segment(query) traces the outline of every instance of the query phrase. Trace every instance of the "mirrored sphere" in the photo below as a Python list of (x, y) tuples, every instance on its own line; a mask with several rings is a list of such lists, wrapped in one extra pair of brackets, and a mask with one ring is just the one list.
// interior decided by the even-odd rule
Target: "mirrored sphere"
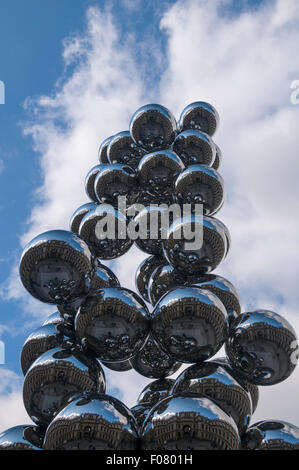
[(168, 261), (176, 270), (181, 271), (187, 275), (201, 274), (205, 274), (216, 268), (224, 258), (227, 251), (227, 243), (224, 230), (214, 221), (217, 219), (203, 216), (203, 218), (193, 214), (182, 219), (176, 219), (170, 227), (167, 233), (167, 237), (163, 242), (163, 249), (164, 255)]
[(154, 195), (156, 195), (161, 198), (165, 194), (173, 193), (175, 180), (179, 173), (184, 169), (184, 165), (180, 158), (171, 150), (161, 150), (145, 155), (138, 164), (138, 178), (143, 191), (148, 191)]
[(143, 106), (136, 111), (131, 118), (129, 127), (132, 138), (140, 146), (150, 151), (166, 148), (173, 142), (177, 128), (177, 124), (175, 119), (171, 112), (166, 108), (157, 104), (149, 104)]
[(87, 195), (93, 202), (97, 203), (99, 202), (97, 196), (95, 192), (95, 186), (94, 188), (96, 178), (100, 170), (106, 167), (106, 164), (98, 164), (94, 166), (88, 171), (88, 172), (85, 179), (85, 191)]
[(57, 308), (61, 316), (64, 320), (73, 322), (75, 316), (81, 304), (86, 296), (83, 298), (81, 298), (77, 300), (72, 303), (68, 304), (57, 305)]
[(213, 221), (213, 224), (216, 226), (217, 230), (218, 230), (224, 234), (226, 241), (226, 249), (225, 253), (224, 258), (225, 259), (230, 249), (231, 245), (231, 236), (228, 227), (219, 219), (213, 216), (209, 217), (209, 220)]
[(224, 202), (224, 183), (223, 179), (217, 171), (204, 165), (194, 164), (182, 171), (176, 180), (175, 185), (175, 193), (179, 204), (203, 204), (203, 215), (213, 215), (221, 208)]
[(113, 136), (111, 136), (107, 138), (100, 144), (98, 152), (98, 159), (100, 163), (104, 164), (109, 163), (108, 158), (107, 152), (110, 141), (113, 139)]
[(158, 266), (153, 272), (149, 279), (148, 284), (148, 295), (151, 302), (154, 305), (159, 301), (161, 297), (172, 289), (176, 287), (186, 285), (186, 280), (182, 272), (177, 271), (173, 266), (167, 264), (167, 265)]
[(242, 448), (246, 450), (299, 450), (299, 428), (291, 423), (279, 420), (264, 420), (256, 423), (250, 426), (242, 439)]
[(94, 257), (85, 241), (80, 238), (74, 233), (62, 230), (55, 230), (43, 233), (34, 238), (24, 249), (20, 261), (20, 275), (23, 285), (32, 296), (44, 302), (54, 304), (68, 304), (87, 294), (90, 288), (94, 270)]
[(142, 299), (133, 292), (128, 289), (122, 288), (103, 288), (88, 296), (84, 303), (81, 306), (76, 316), (75, 325), (78, 336), (85, 346), (92, 349), (100, 360), (111, 362), (119, 362), (132, 358), (141, 348), (144, 344), (149, 333), (149, 314), (146, 306)]
[(115, 398), (107, 395), (91, 395), (86, 397), (82, 396), (74, 400), (63, 409), (59, 413), (48, 427), (45, 439), (44, 450), (110, 450), (116, 451), (121, 450), (136, 450), (138, 442), (138, 435), (137, 424), (134, 417), (129, 409), (121, 402)]
[(179, 127), (181, 131), (188, 129), (196, 129), (206, 133), (212, 136), (216, 131), (218, 127), (219, 123), (219, 115), (215, 108), (210, 104), (206, 102), (199, 101), (190, 104), (184, 108), (181, 114), (179, 121)]
[(127, 235), (127, 223), (125, 215), (117, 210), (109, 204), (101, 204), (94, 210), (89, 213), (83, 218), (79, 228), (79, 233), (80, 235), (92, 249), (96, 256), (101, 259), (114, 259), (124, 254), (129, 250), (133, 243)]
[(296, 366), (298, 354), (298, 344), (295, 332), (289, 322), (278, 314), (267, 310), (258, 310), (250, 312), (244, 313), (237, 317), (230, 327), (226, 344), (226, 352), (229, 361), (238, 374), (250, 382), (257, 385), (272, 385), (281, 382), (291, 375)]
[(225, 368), (213, 362), (203, 362), (205, 363), (192, 365), (183, 371), (176, 380), (171, 392), (173, 394), (179, 394), (186, 391), (203, 394), (212, 399), (230, 416), (233, 418), (241, 434), (248, 427), (252, 413), (252, 407), (251, 398), (249, 392), (243, 388), (239, 382), (233, 378)]
[(194, 129), (185, 130), (177, 135), (174, 142), (173, 146), (173, 150), (177, 153), (183, 162), (186, 167), (193, 164), (202, 164), (206, 165), (211, 166), (213, 165), (216, 157), (216, 148), (214, 143), (209, 135), (204, 132)]
[(60, 313), (61, 312), (57, 311), (47, 317), (46, 318), (42, 325), (55, 324), (59, 324), (64, 322), (64, 320), (60, 314)]
[(216, 295), (211, 292), (195, 287), (181, 287), (172, 290), (164, 296), (157, 304), (151, 315), (151, 326), (153, 335), (161, 348), (173, 359), (181, 362), (192, 363), (200, 362), (213, 356), (221, 347), (223, 343), (226, 330), (226, 311), (224, 306)]
[(139, 431), (141, 431), (141, 429), (146, 418), (152, 408), (152, 404), (148, 403), (141, 403), (143, 404), (139, 404), (131, 408), (131, 411), (132, 413), (135, 418), (138, 425)]
[(42, 450), (43, 443), (44, 437), (44, 431), (40, 428), (36, 426), (32, 425), (18, 425), (20, 426), (15, 426), (0, 433), (0, 450)]
[(90, 355), (75, 348), (70, 349), (66, 348), (55, 348), (46, 352), (33, 363), (27, 373), (24, 379), (23, 390), (23, 398), (26, 411), (34, 422), (47, 426), (51, 421), (55, 415), (66, 403), (73, 394), (80, 392), (97, 392), (104, 393), (106, 388), (105, 381), (105, 377), (100, 363)]
[(212, 362), (220, 365), (228, 371), (230, 375), (234, 377), (241, 385), (244, 389), (248, 390), (249, 393), (251, 397), (252, 405), (252, 414), (254, 413), (257, 407), (259, 398), (259, 390), (257, 386), (248, 382), (245, 379), (241, 378), (231, 366), (229, 362), (226, 357), (220, 357), (222, 358), (217, 357), (210, 362)]
[(142, 209), (134, 219), (133, 223), (134, 225), (134, 230), (133, 235), (135, 239), (135, 243), (140, 249), (146, 253), (158, 256), (163, 256), (163, 238), (166, 238), (168, 219), (168, 213), (167, 208), (151, 206), (147, 206)]
[(216, 150), (216, 154), (214, 162), (212, 165), (212, 169), (213, 168), (216, 170), (218, 170), (222, 162), (222, 152), (218, 145), (214, 143)]
[(71, 218), (70, 223), (70, 231), (74, 232), (75, 233), (79, 233), (79, 227), (82, 220), (84, 216), (93, 210), (97, 207), (97, 203), (91, 202), (83, 205), (76, 209)]
[(120, 283), (117, 277), (113, 272), (111, 269), (99, 262), (94, 276), (92, 280), (91, 290), (95, 291), (101, 288), (108, 287), (120, 287)]
[(132, 204), (136, 197), (137, 188), (136, 187), (136, 175), (134, 169), (127, 165), (119, 164), (108, 164), (101, 167), (94, 181), (94, 189), (98, 202), (106, 204), (111, 204), (115, 206), (118, 204), (118, 199), (121, 195), (126, 198), (127, 204)]
[(108, 159), (111, 164), (115, 164), (118, 163), (128, 165), (132, 168), (136, 169), (141, 158), (145, 155), (146, 151), (136, 144), (132, 138), (129, 131), (123, 131), (116, 134), (110, 142), (108, 148)]
[(194, 394), (184, 394), (177, 396), (167, 398), (158, 403), (149, 413), (144, 423), (143, 427), (141, 443), (142, 449), (147, 450), (237, 450), (240, 444), (237, 428), (232, 418), (227, 415), (215, 402), (210, 399)]
[(161, 349), (157, 343), (151, 335), (142, 349), (137, 353), (135, 357), (131, 359), (131, 363), (133, 367), (137, 372), (146, 377), (153, 378), (164, 378), (176, 372), (180, 368), (181, 364), (173, 359)]
[(161, 257), (151, 256), (142, 261), (142, 262), (137, 269), (135, 276), (135, 282), (136, 288), (138, 292), (142, 297), (145, 301), (150, 302), (148, 294), (148, 286), (149, 280), (151, 275), (158, 266), (162, 265), (166, 261)]
[(138, 400), (137, 399), (138, 404), (151, 404), (152, 407), (161, 400), (170, 396), (172, 387), (174, 386), (175, 380), (171, 379), (159, 379), (151, 382), (147, 385), (143, 389), (139, 395)]
[(101, 361), (102, 365), (103, 365), (109, 369), (118, 372), (125, 372), (132, 369), (132, 367), (131, 360), (125, 360), (127, 361), (115, 362), (109, 362)]

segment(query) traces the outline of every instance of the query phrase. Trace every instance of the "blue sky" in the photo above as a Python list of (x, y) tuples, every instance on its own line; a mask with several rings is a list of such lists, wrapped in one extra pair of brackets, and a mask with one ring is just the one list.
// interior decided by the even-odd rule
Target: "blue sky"
[[(295, 157), (299, 143), (297, 134), (299, 109), (289, 103), (290, 81), (299, 78), (299, 61), (296, 47), (299, 37), (299, 12), (296, 0), (272, 1), (161, 1), (121, 0), (112, 2), (76, 0), (2, 0), (0, 10), (0, 79), (6, 84), (6, 104), (0, 106), (0, 215), (2, 220), (0, 235), (0, 337), (6, 344), (6, 364), (0, 367), (0, 406), (16, 406), (14, 417), (0, 420), (0, 430), (26, 416), (21, 410), (19, 356), (24, 340), (52, 309), (31, 301), (18, 283), (16, 267), (24, 242), (48, 228), (66, 228), (72, 211), (86, 200), (83, 189), (84, 174), (96, 161), (97, 146), (105, 137), (126, 128), (130, 116), (139, 105), (153, 101), (169, 106), (176, 116), (186, 104), (197, 99), (209, 101), (216, 106), (222, 119), (221, 128), (215, 139), (224, 151), (223, 173), (227, 188), (227, 204), (219, 216), (231, 229), (233, 241), (232, 252), (219, 272), (233, 282), (242, 295), (244, 308), (271, 308), (286, 316), (298, 329), (296, 314), (298, 303), (298, 223), (294, 218), (298, 204), (299, 189), (297, 183), (298, 163)], [(132, 280), (126, 285), (133, 287), (134, 270), (144, 255), (130, 253), (125, 260), (113, 263), (116, 272), (125, 285), (128, 275), (123, 265), (130, 267)], [(282, 393), (294, 395), (298, 380), (295, 372), (293, 379), (277, 388), (277, 397)], [(129, 403), (132, 391), (123, 375), (123, 390), (115, 392)], [(269, 394), (265, 392), (264, 413), (276, 412), (274, 401), (267, 405)], [(291, 416), (291, 407), (285, 406), (282, 418)], [(115, 389), (118, 379), (111, 375), (111, 389)], [(144, 383), (132, 375), (135, 388)], [(295, 421), (299, 425), (299, 409)]]

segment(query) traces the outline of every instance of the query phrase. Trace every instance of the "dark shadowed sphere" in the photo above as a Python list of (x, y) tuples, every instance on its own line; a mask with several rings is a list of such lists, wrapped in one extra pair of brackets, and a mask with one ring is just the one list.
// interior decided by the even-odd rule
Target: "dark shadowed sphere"
[(240, 443), (237, 428), (232, 418), (227, 415), (214, 401), (196, 394), (189, 394), (185, 393), (180, 396), (175, 396), (167, 398), (158, 403), (149, 413), (144, 423), (141, 438), (141, 447), (145, 450), (238, 450)]
[(144, 344), (149, 333), (149, 314), (146, 306), (142, 299), (133, 292), (128, 289), (122, 288), (103, 288), (87, 297), (87, 298), (80, 308), (76, 316), (75, 325), (78, 336), (85, 346), (92, 349), (100, 360), (111, 362), (118, 362), (127, 360), (133, 357), (141, 348)]
[(138, 404), (151, 404), (152, 407), (161, 400), (170, 396), (172, 387), (174, 386), (175, 380), (171, 379), (159, 379), (151, 382), (147, 385), (143, 389), (139, 395), (137, 400)]
[(95, 179), (94, 185), (94, 189), (98, 202), (116, 206), (118, 202), (118, 197), (122, 196), (127, 198), (127, 204), (131, 204), (135, 201), (137, 194), (136, 177), (135, 170), (128, 165), (118, 164), (107, 164), (102, 166)]
[(179, 127), (181, 131), (188, 129), (196, 129), (206, 133), (212, 136), (216, 131), (219, 125), (219, 115), (217, 111), (210, 103), (198, 101), (190, 104), (185, 107), (182, 112), (179, 121)]
[(140, 249), (146, 253), (158, 256), (163, 256), (163, 240), (166, 236), (167, 231), (165, 227), (168, 223), (168, 212), (166, 208), (152, 206), (150, 205), (142, 209), (134, 219), (133, 223), (134, 225), (134, 237), (137, 237), (135, 243), (138, 247)]
[(84, 216), (93, 210), (98, 206), (95, 202), (91, 202), (83, 205), (76, 209), (72, 216), (70, 220), (70, 231), (71, 231), (78, 234), (79, 232), (79, 227), (82, 220)]
[(147, 416), (152, 408), (152, 404), (150, 403), (142, 403), (144, 404), (139, 404), (131, 408), (132, 413), (135, 418), (138, 425), (139, 431), (141, 431), (144, 422)]
[(152, 151), (169, 147), (174, 140), (177, 129), (177, 124), (175, 119), (171, 112), (166, 108), (157, 104), (149, 104), (143, 106), (136, 111), (131, 118), (129, 127), (132, 138), (137, 144), (149, 151)]
[(136, 169), (141, 158), (145, 155), (146, 151), (136, 144), (132, 138), (129, 131), (123, 131), (115, 135), (111, 140), (109, 144), (107, 153), (108, 155), (108, 159), (111, 164), (116, 164), (118, 163), (128, 165), (134, 169)]
[[(210, 272), (217, 267), (224, 258), (227, 252), (227, 240), (224, 229), (219, 226), (216, 219), (204, 216), (202, 218), (194, 214), (192, 214), (181, 219), (176, 219), (167, 232), (167, 238), (163, 241), (164, 249), (164, 255), (170, 264), (186, 275), (203, 274)], [(202, 244), (199, 235), (202, 234)], [(198, 238), (194, 237), (195, 233)], [(193, 234), (193, 239), (190, 238)], [(188, 239), (186, 234), (188, 232)]]
[(130, 360), (133, 367), (137, 372), (146, 377), (151, 378), (164, 378), (169, 376), (176, 372), (180, 368), (181, 364), (173, 359), (161, 349), (157, 343), (151, 335), (142, 349), (137, 353), (135, 357)]
[(148, 295), (151, 302), (154, 305), (159, 301), (161, 297), (172, 289), (176, 287), (186, 285), (186, 280), (182, 272), (177, 271), (173, 266), (168, 264), (164, 265), (158, 266), (153, 272), (149, 279), (148, 284)]
[(118, 372), (125, 372), (132, 369), (132, 367), (131, 360), (125, 360), (127, 361), (115, 362), (109, 362), (101, 361), (102, 365), (103, 365), (109, 369)]
[(145, 301), (150, 302), (148, 295), (148, 286), (149, 280), (152, 274), (157, 267), (165, 263), (165, 259), (161, 257), (151, 256), (141, 262), (141, 263), (137, 269), (135, 276), (135, 282), (136, 288), (138, 292), (142, 297)]
[(97, 196), (95, 192), (95, 181), (98, 174), (100, 170), (106, 167), (106, 164), (98, 164), (94, 166), (88, 171), (88, 172), (85, 179), (85, 191), (87, 195), (93, 202), (97, 203), (99, 202)]
[(113, 136), (111, 136), (107, 138), (100, 144), (98, 152), (98, 159), (100, 163), (104, 164), (109, 163), (108, 158), (107, 152), (110, 141), (113, 139)]
[(242, 439), (242, 448), (246, 450), (299, 450), (299, 428), (292, 424), (284, 421), (276, 420), (264, 420), (251, 425), (245, 434)]
[(44, 431), (40, 428), (36, 426), (32, 425), (19, 425), (8, 429), (0, 433), (0, 450), (42, 450), (43, 443), (44, 437)]
[(205, 165), (194, 164), (185, 169), (177, 178), (175, 184), (175, 193), (179, 204), (203, 204), (203, 215), (212, 215), (219, 211), (224, 202), (224, 183), (223, 179), (217, 171)]
[(117, 277), (113, 272), (111, 269), (99, 262), (94, 276), (92, 280), (91, 290), (95, 291), (101, 288), (108, 287), (120, 287), (120, 283)]
[(226, 330), (226, 322), (227, 314), (224, 306), (216, 295), (208, 291), (195, 287), (181, 287), (172, 290), (164, 296), (157, 304), (151, 315), (151, 326), (153, 335), (160, 346), (171, 358), (181, 362), (192, 363), (197, 363), (212, 357), (221, 347), (224, 341), (224, 337)]
[(240, 433), (245, 431), (249, 424), (252, 413), (252, 407), (251, 398), (249, 392), (241, 386), (241, 384), (231, 376), (227, 370), (218, 364), (211, 362), (204, 362), (201, 364), (196, 364), (191, 366), (184, 370), (176, 380), (171, 392), (173, 394), (179, 394), (182, 392), (190, 392), (203, 394), (212, 399), (230, 416), (234, 419)]
[(296, 367), (298, 355), (298, 343), (295, 332), (289, 322), (278, 314), (267, 310), (256, 310), (256, 311), (244, 313), (237, 317), (230, 327), (226, 344), (226, 352), (229, 361), (233, 369), (242, 377), (254, 384), (259, 385), (273, 385), (281, 382), (288, 378)]
[(75, 348), (69, 349), (55, 348), (48, 351), (41, 356), (32, 364), (25, 377), (23, 387), (23, 398), (26, 411), (34, 422), (46, 426), (49, 424), (57, 412), (65, 405), (73, 394), (85, 392), (97, 392), (104, 393), (106, 389), (105, 378), (102, 368), (99, 362), (90, 355)]
[(195, 129), (186, 130), (178, 134), (175, 139), (173, 146), (173, 150), (177, 153), (187, 168), (189, 165), (198, 164), (202, 164), (206, 165), (211, 166), (213, 165), (216, 157), (216, 148), (214, 143), (209, 135), (205, 133)]
[(135, 418), (129, 409), (121, 402), (115, 398), (107, 395), (96, 395), (83, 396), (75, 399), (63, 409), (58, 414), (47, 429), (44, 446), (44, 450), (111, 450), (115, 451), (124, 450), (136, 450), (138, 443), (138, 427)]
[(95, 261), (94, 257), (85, 241), (72, 232), (61, 230), (55, 230), (43, 233), (34, 238), (24, 249), (20, 261), (20, 275), (23, 285), (32, 296), (44, 302), (54, 304), (68, 304), (86, 295), (90, 289), (95, 266)]
[[(134, 242), (127, 237), (127, 223), (125, 215), (117, 210), (109, 204), (101, 204), (94, 210), (89, 213), (83, 218), (79, 228), (79, 234), (91, 248), (97, 257), (101, 259), (114, 259), (124, 254), (129, 250), (133, 243)], [(109, 234), (110, 230), (112, 231), (111, 236)]]
[(212, 169), (213, 168), (216, 170), (218, 170), (221, 164), (223, 158), (222, 156), (222, 152), (218, 145), (214, 143), (216, 150), (216, 154), (214, 162), (212, 165)]

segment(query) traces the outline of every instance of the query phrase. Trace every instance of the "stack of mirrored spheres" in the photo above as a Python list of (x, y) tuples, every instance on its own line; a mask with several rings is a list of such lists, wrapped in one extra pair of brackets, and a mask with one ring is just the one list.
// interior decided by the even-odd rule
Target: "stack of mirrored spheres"
[[(258, 404), (259, 386), (275, 385), (288, 378), (295, 368), (298, 354), (296, 334), (286, 319), (268, 309), (242, 312), (238, 293), (229, 281), (213, 272), (230, 250), (230, 235), (226, 226), (215, 215), (224, 203), (224, 183), (218, 171), (222, 158), (220, 148), (211, 140), (219, 124), (218, 112), (207, 102), (193, 102), (182, 111), (179, 121), (164, 106), (153, 104), (142, 106), (131, 118), (129, 129), (106, 139), (99, 148), (99, 162), (86, 174), (85, 187), (90, 201), (77, 209), (71, 218), (70, 231), (58, 230), (41, 233), (24, 248), (20, 263), (20, 278), (27, 291), (42, 302), (55, 305), (57, 310), (27, 338), (21, 353), (21, 365), (24, 375), (23, 397), (25, 407), (34, 424), (14, 427), (0, 434), (0, 449), (194, 450), (279, 449), (299, 449), (299, 428), (285, 421), (269, 420), (252, 423), (251, 418)], [(106, 394), (106, 382), (102, 366), (124, 374), (131, 369), (152, 380), (140, 393), (136, 406), (130, 409), (119, 400)], [(102, 261), (115, 259), (128, 252), (133, 243), (148, 255), (136, 272), (136, 293), (121, 286), (116, 276)], [(214, 357), (224, 344), (226, 357)], [(167, 229), (162, 221), (166, 214), (170, 220)], [(113, 238), (107, 235), (112, 226), (115, 230)], [(181, 367), (176, 379), (168, 378)]]

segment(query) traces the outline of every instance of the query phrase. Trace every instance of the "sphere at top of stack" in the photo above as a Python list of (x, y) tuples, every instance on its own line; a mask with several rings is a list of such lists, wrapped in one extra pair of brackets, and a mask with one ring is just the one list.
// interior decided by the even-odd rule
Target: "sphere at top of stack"
[(211, 136), (215, 133), (219, 125), (219, 115), (216, 109), (210, 104), (206, 102), (199, 101), (191, 103), (184, 108), (181, 114), (179, 121), (179, 127), (181, 132), (187, 129), (196, 129), (206, 133)]
[(216, 158), (216, 147), (214, 143), (209, 135), (205, 133), (195, 129), (189, 129), (183, 131), (176, 136), (173, 146), (173, 150), (181, 159), (186, 167), (195, 164), (203, 164), (211, 167), (214, 163)]

